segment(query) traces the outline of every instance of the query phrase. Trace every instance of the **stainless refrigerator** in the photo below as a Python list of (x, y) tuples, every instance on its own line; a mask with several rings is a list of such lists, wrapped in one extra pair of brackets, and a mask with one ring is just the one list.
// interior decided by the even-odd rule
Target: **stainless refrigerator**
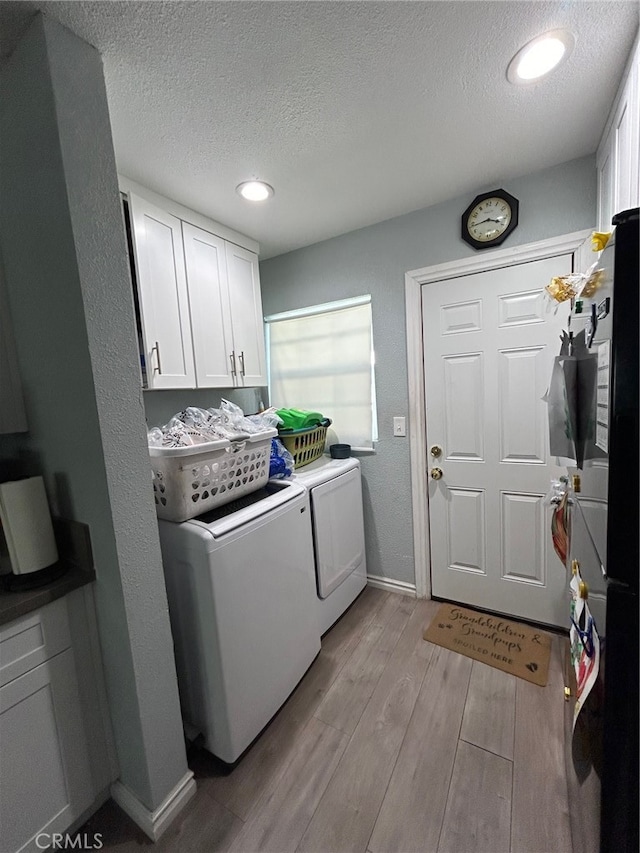
[[(638, 397), (639, 375), (639, 210), (634, 208), (613, 217), (614, 232), (598, 262), (603, 271), (597, 291), (582, 305), (587, 344), (597, 366), (594, 392), (589, 397), (583, 420), (590, 424), (582, 470), (569, 469), (580, 476), (573, 499), (570, 558), (579, 560), (582, 576), (589, 585), (589, 600), (599, 634), (603, 637), (599, 691), (594, 691), (591, 714), (586, 704), (583, 713), (592, 733), (587, 757), (592, 763), (600, 784), (600, 853), (638, 852), (638, 658), (639, 634), (638, 589), (639, 565), (639, 468)], [(585, 759), (584, 743), (576, 749), (574, 732), (574, 771), (586, 778), (588, 770), (580, 766), (580, 753)], [(573, 793), (581, 796), (579, 785)], [(587, 820), (583, 809), (582, 824)]]

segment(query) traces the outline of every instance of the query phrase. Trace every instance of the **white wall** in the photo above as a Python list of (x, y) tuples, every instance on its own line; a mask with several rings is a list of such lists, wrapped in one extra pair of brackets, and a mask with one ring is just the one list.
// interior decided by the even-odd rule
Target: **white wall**
[[(461, 215), (476, 194), (497, 187), (474, 188), (465, 196), (270, 259), (260, 264), (264, 312), (269, 314), (371, 292), (380, 437), (375, 456), (361, 458), (363, 469), (368, 570), (374, 574), (414, 584), (408, 438), (392, 437), (392, 417), (408, 413), (404, 287), (404, 272), (476, 254), (460, 237)], [(520, 200), (520, 224), (504, 246), (514, 246), (594, 226), (596, 197), (595, 160), (590, 156), (508, 182), (503, 188)]]
[(24, 473), (43, 473), (53, 511), (89, 523), (97, 571), (96, 600), (107, 687), (122, 781), (149, 810), (157, 807), (187, 771), (172, 644), (149, 469), (142, 398), (139, 386), (131, 288), (101, 60), (96, 50), (50, 19), (38, 16), (0, 73), (1, 107), (0, 237), (30, 433), (0, 442), (0, 453), (12, 452)]

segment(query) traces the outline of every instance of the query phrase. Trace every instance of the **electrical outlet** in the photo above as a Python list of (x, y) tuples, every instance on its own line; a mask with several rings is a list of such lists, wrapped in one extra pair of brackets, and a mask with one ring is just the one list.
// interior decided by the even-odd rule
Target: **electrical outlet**
[(406, 421), (405, 417), (393, 417), (393, 435), (397, 437), (406, 437)]

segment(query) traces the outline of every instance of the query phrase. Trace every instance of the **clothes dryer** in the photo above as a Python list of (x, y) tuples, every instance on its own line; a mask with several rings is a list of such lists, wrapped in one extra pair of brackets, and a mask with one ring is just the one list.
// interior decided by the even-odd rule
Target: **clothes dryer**
[(294, 476), (294, 481), (304, 485), (309, 491), (312, 514), (312, 526), (316, 573), (317, 609), (320, 631), (324, 634), (350, 605), (366, 586), (366, 560), (360, 463), (356, 458), (338, 459), (322, 458), (298, 470)]

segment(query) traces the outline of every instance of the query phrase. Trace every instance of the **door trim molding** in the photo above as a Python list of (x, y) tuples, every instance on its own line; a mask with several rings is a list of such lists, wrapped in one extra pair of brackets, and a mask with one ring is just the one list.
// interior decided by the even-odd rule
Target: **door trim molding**
[(571, 253), (574, 255), (573, 270), (589, 267), (588, 258), (594, 258), (585, 242), (593, 231), (589, 229), (467, 258), (409, 271), (405, 275), (405, 297), (408, 387), (409, 437), (414, 555), (417, 598), (431, 598), (431, 588), (428, 499), (426, 430), (422, 316), (422, 285), (540, 259), (555, 257)]

